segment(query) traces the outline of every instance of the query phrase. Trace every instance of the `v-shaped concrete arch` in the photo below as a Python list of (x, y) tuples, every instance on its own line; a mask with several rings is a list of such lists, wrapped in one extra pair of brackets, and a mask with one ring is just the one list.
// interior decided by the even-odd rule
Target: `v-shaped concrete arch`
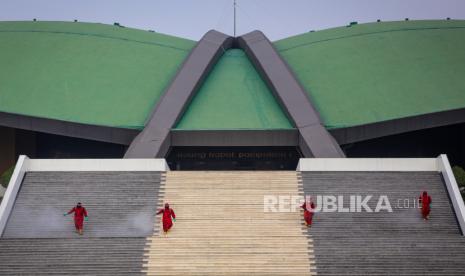
[[(238, 38), (234, 38), (213, 30), (205, 34), (191, 52), (152, 113), (151, 117), (143, 131), (136, 137), (125, 154), (125, 158), (143, 158), (164, 157), (168, 151), (171, 143), (171, 130), (176, 124), (211, 70), (225, 51), (235, 46), (244, 50), (256, 69), (273, 93), (278, 102), (298, 129), (299, 136), (297, 144), (305, 157), (344, 157), (344, 154), (337, 143), (324, 127), (317, 112), (311, 103), (305, 92), (285, 63), (274, 49), (269, 40), (260, 31), (255, 31)], [(242, 140), (249, 140), (251, 135), (240, 138)]]

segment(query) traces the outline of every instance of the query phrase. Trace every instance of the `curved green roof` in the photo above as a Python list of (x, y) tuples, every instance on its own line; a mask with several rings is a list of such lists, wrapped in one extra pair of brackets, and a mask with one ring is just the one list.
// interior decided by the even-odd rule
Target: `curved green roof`
[(268, 88), (243, 51), (238, 49), (233, 49), (225, 52), (206, 79), (204, 83), (195, 96), (180, 120), (175, 129), (180, 130), (223, 130), (246, 129), (293, 129), (292, 125), (276, 101), (272, 93)]
[(362, 24), (307, 33), (275, 42), (276, 49), (287, 62), (305, 88), (321, 116), (327, 128), (341, 128), (424, 114), (461, 108), (465, 108), (465, 21), (447, 20), (449, 21), (410, 21)]
[(114, 127), (139, 129), (143, 128), (151, 110), (194, 45), (194, 41), (151, 32), (102, 24), (61, 22), (0, 22), (0, 111), (24, 115), (81, 123)]
[[(4, 112), (87, 124), (134, 129), (142, 129), (157, 101), (195, 44), (194, 41), (151, 32), (101, 24), (62, 22), (0, 22), (0, 112)], [(276, 48), (292, 69), (319, 111), (326, 127), (332, 129), (361, 125), (465, 107), (465, 50), (465, 21), (417, 21), (385, 22), (356, 25), (308, 33), (274, 42)], [(242, 50), (229, 50), (221, 59), (211, 72), (176, 127), (180, 130), (187, 129), (287, 129), (294, 128)]]

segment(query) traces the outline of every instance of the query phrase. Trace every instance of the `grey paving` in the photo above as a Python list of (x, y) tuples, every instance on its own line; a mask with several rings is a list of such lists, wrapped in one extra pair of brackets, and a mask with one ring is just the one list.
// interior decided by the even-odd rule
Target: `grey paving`
[(74, 231), (74, 223), (71, 215), (64, 218), (63, 214), (73, 207), (77, 201), (81, 201), (89, 213), (89, 220), (85, 225), (85, 237), (144, 237), (152, 234), (153, 220), (156, 208), (160, 184), (161, 174), (156, 172), (28, 172), (25, 177), (6, 227), (3, 238), (79, 238)]
[[(387, 195), (394, 212), (366, 213), (317, 213), (314, 218), (314, 225), (307, 231), (313, 240), (318, 275), (465, 275), (465, 239), (461, 234), (441, 176), (433, 172), (302, 172), (302, 178), (304, 193), (312, 195), (345, 195), (345, 206), (349, 206), (349, 195), (374, 195), (368, 205), (374, 210), (380, 195)], [(422, 220), (419, 208), (404, 208), (404, 198), (411, 206), (422, 190), (426, 190), (431, 194), (433, 201), (430, 221)]]

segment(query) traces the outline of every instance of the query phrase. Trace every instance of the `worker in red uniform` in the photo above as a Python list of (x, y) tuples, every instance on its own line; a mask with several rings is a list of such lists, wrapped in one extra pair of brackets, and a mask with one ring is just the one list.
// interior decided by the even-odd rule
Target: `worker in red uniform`
[(430, 211), (431, 210), (430, 205), (432, 201), (431, 197), (428, 195), (426, 191), (425, 190), (419, 198), (419, 202), (420, 202), (422, 207), (421, 210), (423, 219), (425, 220), (429, 219), (429, 215)]
[[(315, 206), (313, 202), (311, 201), (310, 200), (310, 204), (306, 204), (309, 202), (305, 201), (301, 207), (304, 211), (304, 217), (305, 223), (307, 227), (311, 227), (314, 211)], [(311, 208), (308, 208), (309, 207)]]
[(72, 208), (69, 212), (63, 214), (66, 216), (69, 214), (74, 213), (74, 221), (76, 230), (81, 236), (83, 233), (83, 224), (84, 220), (87, 221), (88, 221), (88, 215), (86, 210), (82, 205), (79, 201), (76, 206)]
[(157, 213), (157, 215), (159, 214), (163, 214), (162, 221), (163, 225), (163, 229), (165, 234), (165, 236), (173, 225), (173, 223), (172, 218), (175, 222), (176, 221), (176, 217), (174, 212), (173, 209), (170, 208), (168, 203), (165, 203), (165, 205), (164, 209), (160, 209)]

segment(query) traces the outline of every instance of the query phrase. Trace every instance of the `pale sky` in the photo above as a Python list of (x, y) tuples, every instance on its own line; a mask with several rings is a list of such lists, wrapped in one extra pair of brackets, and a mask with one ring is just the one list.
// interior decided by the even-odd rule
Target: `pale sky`
[[(233, 0), (125, 0), (0, 0), (0, 21), (23, 20), (31, 20), (35, 18), (46, 21), (71, 21), (75, 19), (85, 22), (94, 22), (110, 24), (117, 22), (125, 26), (146, 30), (152, 29), (158, 32), (197, 40), (211, 28), (232, 35), (233, 31)], [(313, 30), (318, 30), (345, 25), (352, 21), (365, 22), (373, 22), (379, 19), (386, 21), (403, 20), (407, 17), (412, 20), (419, 19), (444, 19), (448, 17), (455, 19), (465, 19), (465, 0), (322, 0), (318, 1), (310, 0), (237, 0), (237, 36), (256, 29), (263, 31), (272, 41)]]

